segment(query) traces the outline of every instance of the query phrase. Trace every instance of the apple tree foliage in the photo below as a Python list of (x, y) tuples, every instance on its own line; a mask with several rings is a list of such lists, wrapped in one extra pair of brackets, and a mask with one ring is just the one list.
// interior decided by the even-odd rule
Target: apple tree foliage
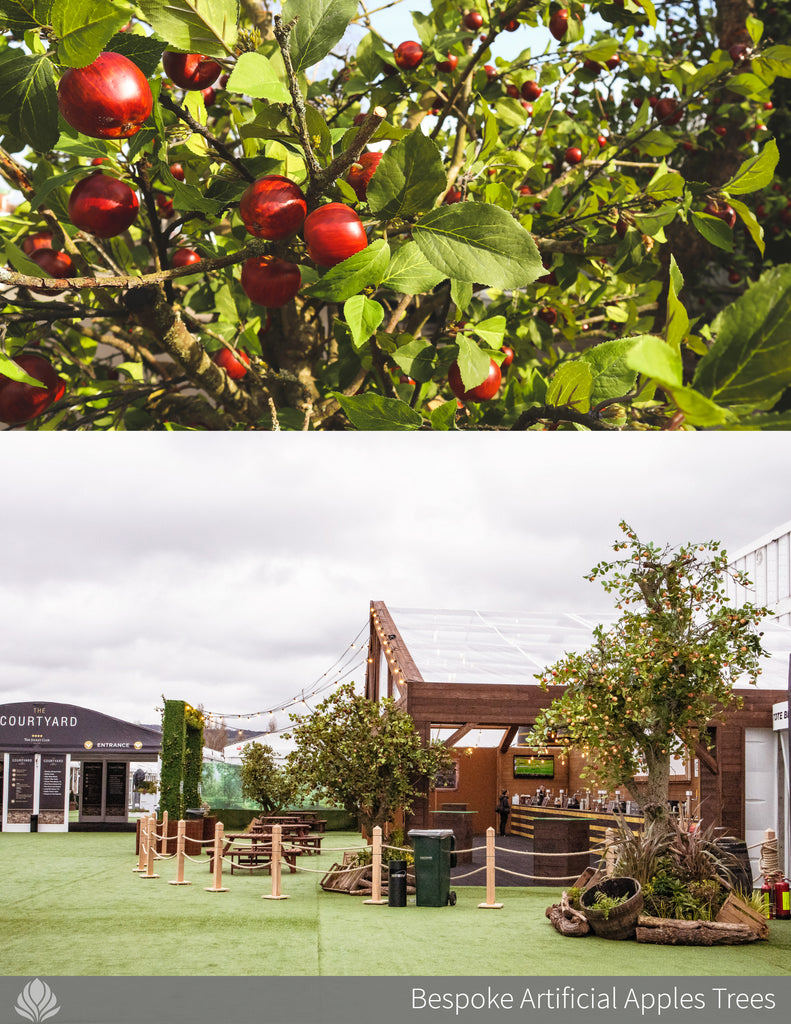
[[(791, 75), (791, 49), (772, 27), (785, 12), (747, 0), (591, 0), (480, 2), (481, 28), (464, 29), (463, 15), (475, 7), (439, 0), (404, 23), (404, 38), (419, 42), (424, 59), (411, 71), (395, 64), (396, 40), (383, 39), (354, 0), (286, 0), (282, 8), (252, 0), (0, 0), (0, 172), (23, 201), (0, 221), (2, 325), (0, 382), (34, 383), (13, 358), (32, 349), (53, 363), (67, 392), (21, 428), (126, 430), (783, 429), (791, 427), (791, 270), (781, 257), (791, 220), (786, 178), (776, 178), (779, 149), (772, 133), (774, 91)], [(273, 243), (249, 236), (238, 214), (239, 199), (249, 184), (267, 174), (285, 175), (303, 187), (309, 211), (330, 200), (355, 207), (367, 228), (368, 247), (328, 270), (312, 263), (300, 234)], [(154, 97), (153, 115), (132, 138), (112, 141), (82, 136), (58, 115), (57, 84), (67, 69), (85, 66), (106, 50), (123, 53), (145, 73)], [(127, 232), (103, 240), (69, 223), (68, 195), (102, 158), (102, 171), (130, 183), (141, 201), (139, 215)], [(281, 308), (268, 310), (250, 301), (239, 283), (242, 262), (267, 253), (300, 266), (299, 294)], [(225, 72), (209, 93), (177, 90), (161, 71), (164, 49), (212, 56)], [(52, 284), (24, 247), (25, 239), (44, 230), (73, 261), (72, 275)], [(454, 362), (467, 392), (485, 380), (494, 360), (503, 380), (489, 400), (458, 399), (447, 382)], [(345, 178), (369, 145), (384, 153), (362, 201)], [(211, 358), (221, 347), (244, 351), (252, 362), (247, 374), (234, 380)], [(503, 32), (523, 33), (526, 47), (512, 60), (491, 57), (491, 44)], [(566, 33), (558, 40), (548, 27), (560, 7), (568, 12)], [(173, 267), (177, 247), (196, 249), (201, 262)], [(362, 29), (351, 53), (340, 52), (350, 22)]]
[(277, 762), (274, 750), (270, 745), (257, 742), (250, 742), (242, 750), (240, 775), (242, 796), (253, 801), (259, 805), (265, 814), (276, 814), (282, 809), (286, 808), (295, 797), (297, 788), (289, 770)]
[(425, 794), (438, 773), (451, 767), (452, 757), (447, 748), (437, 741), (424, 745), (411, 717), (396, 707), (394, 700), (386, 698), (377, 703), (355, 692), (354, 683), (345, 683), (318, 705), (312, 713), (294, 717), (295, 725), (291, 733), (297, 748), (289, 755), (288, 764), (301, 789), (318, 792), (353, 814), (370, 834), (373, 827), (388, 824), (399, 811), (411, 813), (417, 795)]
[(586, 753), (585, 777), (610, 789), (628, 787), (652, 821), (666, 814), (671, 760), (675, 756), (705, 756), (707, 726), (727, 709), (741, 705), (733, 689), (734, 680), (755, 685), (763, 651), (757, 626), (770, 611), (747, 603), (735, 609), (726, 602), (725, 583), (728, 576), (744, 586), (745, 574), (729, 569), (727, 556), (718, 542), (689, 543), (673, 548), (642, 542), (625, 522), (620, 524), (624, 538), (613, 545), (613, 551), (626, 553), (612, 562), (602, 561), (586, 577), (591, 581), (598, 580), (607, 592), (616, 594), (616, 608), (623, 613), (611, 628), (596, 627), (592, 647), (581, 653), (568, 654), (537, 677), (543, 688), (566, 687), (537, 718), (530, 741), (538, 745), (562, 743)]

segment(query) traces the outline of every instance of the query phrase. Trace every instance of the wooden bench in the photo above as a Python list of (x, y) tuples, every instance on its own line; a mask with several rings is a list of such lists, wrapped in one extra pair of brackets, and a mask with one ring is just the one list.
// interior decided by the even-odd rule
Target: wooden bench
[[(251, 871), (262, 870), (271, 871), (272, 849), (271, 843), (263, 843), (257, 842), (249, 843), (232, 840), (225, 844), (222, 854), (223, 859), (231, 861), (231, 874), (235, 869)], [(281, 846), (281, 857), (288, 867), (291, 874), (296, 872), (296, 861), (297, 851), (292, 848)], [(214, 869), (214, 857), (212, 851), (209, 867), (211, 873)]]

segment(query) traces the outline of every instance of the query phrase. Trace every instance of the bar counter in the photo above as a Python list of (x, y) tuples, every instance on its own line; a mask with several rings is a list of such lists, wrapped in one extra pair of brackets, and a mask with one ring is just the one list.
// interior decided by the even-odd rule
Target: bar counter
[(534, 824), (537, 819), (544, 820), (558, 819), (566, 821), (576, 819), (588, 822), (591, 848), (604, 844), (606, 828), (617, 828), (624, 820), (633, 831), (642, 830), (644, 823), (643, 815), (619, 815), (618, 817), (613, 813), (555, 807), (514, 804), (511, 809), (510, 822), (510, 833), (531, 840), (535, 839), (535, 828)]

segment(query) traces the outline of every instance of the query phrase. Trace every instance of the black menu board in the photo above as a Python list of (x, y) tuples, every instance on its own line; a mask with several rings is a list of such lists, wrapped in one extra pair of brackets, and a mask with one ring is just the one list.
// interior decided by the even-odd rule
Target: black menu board
[(98, 817), (102, 816), (102, 794), (103, 762), (82, 762), (82, 803), (81, 807), (83, 816)]
[(65, 807), (66, 765), (66, 757), (62, 755), (49, 755), (43, 754), (41, 758), (41, 768), (39, 798), (39, 806), (41, 810), (61, 810)]
[(8, 810), (27, 811), (32, 813), (34, 805), (34, 791), (35, 769), (34, 755), (19, 755), (11, 754), (9, 758)]
[(105, 814), (109, 816), (120, 817), (127, 813), (126, 799), (128, 766), (126, 762), (108, 762), (105, 804)]

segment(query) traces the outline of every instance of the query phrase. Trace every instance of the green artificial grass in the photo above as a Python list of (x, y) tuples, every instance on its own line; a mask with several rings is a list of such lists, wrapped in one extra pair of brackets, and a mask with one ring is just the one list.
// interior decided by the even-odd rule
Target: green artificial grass
[(485, 887), (456, 887), (457, 905), (438, 908), (380, 906), (366, 905), (363, 897), (323, 891), (318, 882), (331, 863), (342, 861), (342, 850), (361, 846), (358, 834), (326, 833), (321, 856), (299, 857), (300, 872), (282, 875), (282, 891), (291, 898), (279, 901), (261, 899), (272, 890), (269, 874), (223, 873), (224, 893), (206, 892), (213, 883), (206, 856), (185, 866), (189, 887), (168, 885), (176, 876), (176, 860), (156, 861), (157, 880), (141, 878), (135, 871), (134, 835), (113, 833), (0, 833), (4, 877), (0, 898), (2, 975), (139, 976), (251, 975), (364, 976), (773, 976), (791, 974), (791, 922), (771, 921), (769, 941), (731, 947), (675, 947), (560, 936), (545, 919), (545, 908), (560, 898), (559, 889), (506, 887), (496, 891), (503, 909), (478, 909), (485, 898)]

